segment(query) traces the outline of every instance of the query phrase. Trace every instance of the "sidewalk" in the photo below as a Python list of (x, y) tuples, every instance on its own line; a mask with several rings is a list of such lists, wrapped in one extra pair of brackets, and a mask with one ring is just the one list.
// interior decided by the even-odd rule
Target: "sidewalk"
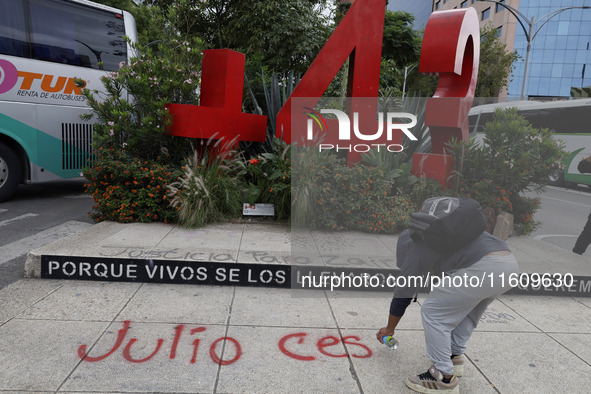
[[(282, 287), (281, 269), (287, 273), (294, 259), (301, 265), (336, 269), (387, 270), (393, 269), (396, 237), (353, 233), (293, 232), (279, 224), (235, 223), (190, 230), (173, 226), (101, 223), (30, 253), (25, 272), (34, 278), (24, 279), (0, 290), (0, 392), (112, 392), (253, 393), (313, 392), (356, 393), (409, 392), (404, 383), (407, 376), (424, 372), (431, 365), (425, 352), (419, 305), (412, 304), (396, 332), (401, 347), (391, 351), (375, 339), (375, 332), (387, 322), (391, 291), (367, 292), (295, 291)], [(493, 302), (468, 345), (466, 371), (460, 382), (461, 393), (502, 393), (589, 392), (585, 385), (591, 372), (591, 297), (584, 297), (591, 275), (591, 260), (528, 237), (508, 239), (524, 273), (571, 273), (579, 277), (578, 292), (524, 290), (524, 294), (506, 294)], [(40, 279), (42, 258), (48, 273), (98, 280), (104, 263), (109, 280), (133, 280), (128, 282)], [(180, 283), (145, 283), (137, 281), (145, 269), (148, 280)], [(193, 284), (206, 282), (205, 277), (216, 278), (217, 285)], [(118, 272), (120, 259), (127, 259), (126, 271)]]

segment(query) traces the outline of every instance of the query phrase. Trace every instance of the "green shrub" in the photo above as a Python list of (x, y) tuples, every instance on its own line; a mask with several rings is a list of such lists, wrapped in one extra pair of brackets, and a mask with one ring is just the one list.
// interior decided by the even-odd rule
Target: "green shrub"
[(410, 164), (405, 162), (407, 159), (406, 154), (402, 153), (394, 153), (389, 152), (385, 149), (373, 149), (362, 155), (362, 163), (368, 166), (378, 168), (383, 172), (385, 177), (393, 181), (393, 185), (392, 194), (403, 193), (409, 193), (412, 187), (418, 180), (418, 178), (411, 174), (411, 168)]
[(525, 234), (535, 228), (533, 217), (539, 205), (539, 200), (524, 197), (522, 193), (526, 191), (539, 191), (548, 184), (549, 176), (557, 171), (564, 156), (563, 144), (553, 138), (553, 132), (547, 128), (537, 129), (519, 114), (516, 108), (496, 109), (492, 122), (485, 124), (485, 136), (481, 145), (475, 140), (465, 143), (451, 143), (451, 149), (457, 168), (458, 182), (455, 190), (457, 194), (471, 197), (479, 201), (484, 208), (492, 206), (497, 214), (503, 210), (514, 214), (516, 223), (521, 225)]
[(392, 195), (393, 179), (380, 168), (363, 165), (348, 166), (334, 155), (328, 155), (312, 150), (299, 153), (310, 161), (301, 164), (305, 167), (294, 170), (294, 209), (302, 209), (302, 212), (293, 211), (292, 220), (299, 224), (342, 231), (360, 231), (382, 233), (396, 233), (407, 227), (410, 213), (415, 209), (409, 197), (402, 194)]
[(130, 59), (129, 64), (121, 64), (119, 70), (102, 77), (104, 93), (87, 89), (83, 92), (93, 113), (82, 116), (87, 119), (96, 118), (93, 138), (97, 160), (82, 173), (92, 182), (88, 189), (96, 203), (90, 216), (96, 220), (113, 220), (121, 222), (176, 221), (176, 210), (168, 205), (166, 185), (175, 181), (180, 172), (182, 160), (190, 151), (190, 146), (185, 138), (174, 137), (167, 133), (171, 120), (165, 106), (168, 102), (198, 104), (202, 54), (200, 41), (182, 42), (174, 40), (163, 41), (156, 47), (132, 45), (137, 53), (135, 58)]
[(300, 226), (314, 226), (316, 214), (318, 195), (322, 187), (318, 183), (319, 172), (326, 170), (327, 167), (334, 166), (335, 157), (326, 150), (321, 152), (316, 149), (296, 146), (292, 148), (292, 183), (291, 223)]
[(291, 207), (291, 145), (287, 144), (282, 140), (273, 136), (272, 141), (272, 152), (267, 152), (257, 155), (249, 160), (242, 161), (240, 165), (241, 169), (238, 173), (240, 181), (243, 186), (242, 192), (243, 202), (247, 202), (251, 204), (260, 203), (270, 203), (275, 205), (275, 217), (280, 220), (289, 218)]
[[(105, 94), (85, 89), (84, 94), (93, 113), (84, 116), (88, 119), (94, 116), (97, 121), (94, 127), (94, 142), (96, 147), (124, 149), (132, 156), (147, 160), (163, 159), (179, 164), (190, 151), (185, 139), (172, 136), (167, 132), (171, 123), (171, 118), (164, 104), (175, 103), (198, 104), (201, 69), (202, 43), (195, 39), (191, 43), (174, 40), (160, 42), (156, 48), (137, 44), (132, 44), (138, 56), (130, 59), (129, 64), (122, 63), (119, 70), (101, 77)], [(162, 148), (169, 152), (165, 157), (161, 155)]]

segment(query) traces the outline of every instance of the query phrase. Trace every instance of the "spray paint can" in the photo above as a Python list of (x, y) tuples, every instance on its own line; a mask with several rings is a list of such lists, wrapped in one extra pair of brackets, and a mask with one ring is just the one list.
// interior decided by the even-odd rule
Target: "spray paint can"
[(390, 349), (392, 350), (396, 350), (398, 348), (399, 344), (399, 343), (396, 339), (391, 336), (383, 336), (382, 340), (385, 345)]

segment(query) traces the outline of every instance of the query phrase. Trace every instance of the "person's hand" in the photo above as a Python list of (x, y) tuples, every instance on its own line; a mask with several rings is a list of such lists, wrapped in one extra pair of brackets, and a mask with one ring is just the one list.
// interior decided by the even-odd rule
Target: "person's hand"
[(382, 338), (385, 336), (393, 336), (394, 334), (394, 329), (392, 329), (387, 327), (383, 327), (381, 328), (380, 328), (376, 335), (377, 340), (381, 343), (382, 343)]

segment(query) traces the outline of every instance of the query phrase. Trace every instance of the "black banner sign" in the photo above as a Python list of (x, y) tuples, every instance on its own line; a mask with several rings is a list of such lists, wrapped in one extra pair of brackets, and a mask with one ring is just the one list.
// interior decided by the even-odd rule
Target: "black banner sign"
[(591, 277), (587, 276), (576, 276), (570, 275), (560, 286), (555, 283), (546, 284), (542, 283), (537, 283), (536, 280), (539, 275), (535, 274), (527, 274), (523, 277), (529, 278), (529, 280), (525, 279), (520, 281), (517, 286), (512, 288), (507, 294), (535, 295), (546, 296), (588, 297), (591, 297)]
[(59, 256), (41, 256), (41, 277), (51, 279), (92, 280), (97, 281), (160, 283), (218, 285), (290, 288), (290, 281), (291, 267), (287, 265), (221, 263), (222, 262), (207, 262), (106, 258)]
[[(110, 258), (95, 257), (41, 256), (41, 278), (125, 282), (218, 285), (287, 288), (338, 291), (353, 291), (393, 292), (394, 288), (411, 282), (399, 276), (400, 272), (393, 269), (336, 267), (295, 265), (219, 262)], [(554, 276), (522, 273), (510, 282), (515, 287), (506, 294), (543, 295), (579, 297), (591, 297), (591, 277), (555, 274)], [(428, 293), (434, 282), (418, 285), (420, 293)]]

